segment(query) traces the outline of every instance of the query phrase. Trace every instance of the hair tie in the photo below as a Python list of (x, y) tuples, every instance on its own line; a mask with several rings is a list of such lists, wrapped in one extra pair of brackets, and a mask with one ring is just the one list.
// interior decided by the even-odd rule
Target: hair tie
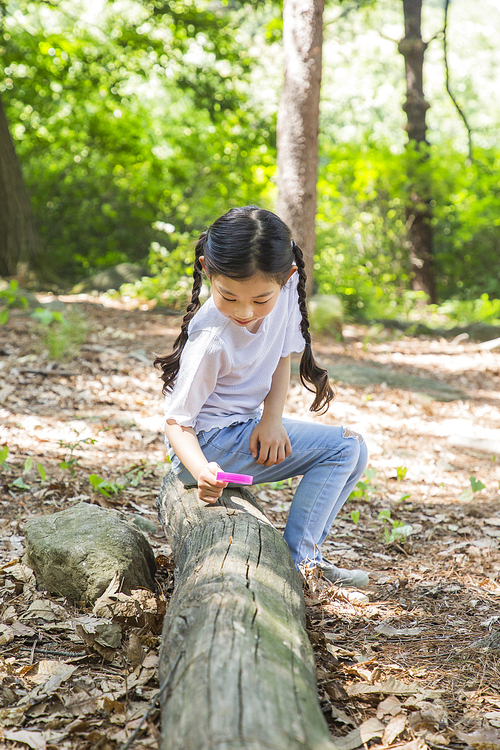
[(305, 344), (305, 349), (307, 349), (311, 350), (311, 343), (309, 342)]

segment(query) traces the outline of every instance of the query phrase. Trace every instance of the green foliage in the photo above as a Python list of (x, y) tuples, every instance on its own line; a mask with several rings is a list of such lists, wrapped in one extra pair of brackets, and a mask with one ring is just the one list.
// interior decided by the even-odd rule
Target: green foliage
[(428, 179), (434, 216), (435, 262), (439, 294), (442, 299), (457, 297), (469, 303), (461, 307), (457, 300), (443, 309), (433, 308), (439, 315), (449, 315), (451, 324), (456, 324), (456, 318), (478, 319), (487, 322), (497, 319), (500, 306), (500, 276), (490, 272), (498, 263), (500, 252), (500, 189), (498, 178), (500, 152), (477, 149), (477, 162), (464, 168), (464, 156), (448, 144), (429, 147), (427, 160), (419, 163), (413, 152), (393, 153), (389, 144), (367, 142), (345, 144), (323, 143), (319, 184), (318, 235), (315, 277), (321, 294), (341, 294), (346, 312), (353, 317), (371, 318), (396, 317), (408, 318), (426, 295), (409, 291), (411, 270), (406, 245), (406, 215), (407, 173), (419, 173), (420, 180)]
[(180, 234), (204, 229), (207, 222), (234, 205), (262, 200), (269, 188), (269, 176), (274, 167), (275, 154), (270, 123), (246, 104), (245, 94), (251, 60), (239, 26), (252, 11), (247, 5), (230, 13), (203, 0), (149, 6), (136, 1), (118, 10), (110, 3), (90, 22), (80, 17), (73, 3), (48, 4), (20, 0), (16, 6), (7, 3), (3, 38), (0, 44), (0, 93), (5, 105), (45, 247), (44, 270), (70, 281), (121, 261), (144, 261), (152, 243), (162, 243), (162, 235), (155, 222), (172, 222)]
[(378, 518), (384, 522), (384, 536), (386, 544), (401, 543), (413, 533), (413, 527), (409, 524), (391, 518), (391, 511), (388, 509), (384, 509), (378, 513)]
[(38, 308), (30, 315), (39, 322), (44, 343), (52, 360), (76, 355), (80, 346), (84, 342), (87, 335), (87, 327), (80, 313), (75, 310), (70, 310), (67, 315), (45, 308)]
[(480, 491), (486, 488), (484, 484), (481, 480), (475, 479), (477, 478), (471, 475), (469, 479), (470, 487), (464, 489), (460, 495), (459, 499), (463, 501), (470, 501), (473, 497), (475, 493)]
[(8, 469), (8, 464), (6, 463), (6, 459), (9, 453), (9, 449), (7, 445), (4, 445), (0, 450), (0, 465), (4, 470)]
[(120, 490), (122, 490), (125, 485), (121, 483), (110, 482), (98, 476), (98, 475), (93, 474), (88, 477), (90, 483), (95, 491), (100, 493), (108, 497), (118, 494)]
[(69, 470), (71, 476), (73, 477), (76, 471), (76, 467), (79, 467), (79, 458), (75, 455), (75, 451), (83, 445), (95, 444), (96, 440), (95, 438), (80, 438), (80, 433), (76, 430), (74, 430), (77, 436), (77, 440), (71, 441), (59, 440), (59, 446), (69, 452), (69, 456), (59, 463), (59, 468), (64, 471)]
[(358, 481), (356, 488), (350, 495), (348, 499), (360, 501), (368, 501), (371, 494), (375, 491), (375, 487), (372, 483), (372, 481), (375, 477), (377, 473), (376, 469), (370, 467), (365, 470), (365, 476), (367, 481)]
[(402, 481), (406, 476), (407, 472), (407, 467), (400, 466), (396, 468), (397, 475), (397, 479), (398, 481)]
[(18, 282), (15, 280), (10, 280), (8, 288), (0, 291), (0, 305), (4, 308), (0, 312), (0, 325), (4, 325), (8, 322), (10, 310), (14, 308), (22, 308), (26, 309), (28, 306), (28, 302), (18, 290)]

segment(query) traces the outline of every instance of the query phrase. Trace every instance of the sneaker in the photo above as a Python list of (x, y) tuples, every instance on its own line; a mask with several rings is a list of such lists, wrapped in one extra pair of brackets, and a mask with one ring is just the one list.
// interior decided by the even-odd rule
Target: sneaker
[(359, 588), (365, 588), (369, 583), (369, 577), (367, 573), (362, 570), (358, 569), (351, 570), (339, 568), (324, 559), (322, 562), (316, 563), (318, 568), (321, 570), (323, 575), (327, 580), (340, 586)]

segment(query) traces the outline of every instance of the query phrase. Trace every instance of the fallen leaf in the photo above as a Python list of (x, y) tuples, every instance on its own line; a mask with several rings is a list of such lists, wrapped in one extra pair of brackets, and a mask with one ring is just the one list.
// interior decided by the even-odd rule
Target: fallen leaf
[(15, 634), (13, 629), (8, 625), (0, 623), (0, 646), (6, 645), (14, 640)]
[(54, 622), (58, 620), (68, 619), (68, 612), (61, 606), (47, 599), (39, 599), (32, 602), (28, 608), (27, 612), (20, 619), (25, 620), (38, 619), (42, 619), (48, 622)]
[(497, 732), (491, 727), (479, 729), (471, 733), (466, 733), (456, 729), (454, 731), (457, 738), (461, 741), (466, 743), (476, 750), (498, 750), (500, 743), (500, 738)]
[(377, 708), (377, 713), (376, 715), (378, 719), (382, 719), (385, 715), (389, 714), (393, 717), (401, 711), (401, 703), (396, 697), (392, 695), (380, 702)]
[(338, 750), (354, 750), (375, 737), (382, 737), (386, 728), (377, 718), (371, 718), (349, 733), (345, 737), (335, 739), (335, 744)]
[(20, 702), (20, 704), (30, 704), (41, 700), (52, 695), (53, 693), (57, 691), (61, 684), (69, 678), (78, 667), (64, 663), (59, 663), (59, 669), (55, 672), (42, 684), (38, 686), (24, 697)]
[(352, 685), (346, 686), (346, 692), (351, 696), (366, 694), (379, 693), (397, 695), (412, 695), (418, 692), (422, 688), (416, 683), (411, 683), (407, 684), (392, 677), (382, 683), (378, 683), (371, 685), (363, 683), (356, 683)]
[(3, 738), (15, 742), (26, 744), (34, 750), (46, 750), (46, 741), (42, 734), (39, 732), (23, 730), (14, 731), (8, 730), (3, 730)]
[(111, 647), (104, 646), (97, 640), (95, 635), (86, 631), (86, 629), (79, 623), (75, 623), (75, 631), (78, 635), (90, 649), (95, 651), (101, 655), (105, 660), (112, 661), (116, 653), (116, 649)]
[(10, 567), (7, 571), (8, 575), (21, 582), (34, 586), (36, 586), (36, 580), (35, 575), (32, 569), (27, 566), (23, 564), (18, 562)]
[(391, 718), (385, 729), (382, 739), (382, 743), (385, 745), (391, 745), (395, 738), (404, 731), (407, 722), (406, 717), (403, 713), (400, 713), (395, 716)]
[(129, 661), (133, 668), (138, 666), (143, 663), (146, 654), (142, 646), (141, 640), (137, 634), (132, 632), (130, 635), (126, 653), (128, 661)]

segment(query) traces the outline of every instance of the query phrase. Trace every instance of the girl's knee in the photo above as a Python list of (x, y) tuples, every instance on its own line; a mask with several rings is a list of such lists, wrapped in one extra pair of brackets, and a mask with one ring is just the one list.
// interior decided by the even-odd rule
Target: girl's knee
[(347, 428), (343, 428), (344, 448), (345, 453), (351, 458), (353, 465), (357, 471), (363, 471), (366, 466), (368, 458), (368, 453), (366, 444), (362, 436), (358, 433)]

